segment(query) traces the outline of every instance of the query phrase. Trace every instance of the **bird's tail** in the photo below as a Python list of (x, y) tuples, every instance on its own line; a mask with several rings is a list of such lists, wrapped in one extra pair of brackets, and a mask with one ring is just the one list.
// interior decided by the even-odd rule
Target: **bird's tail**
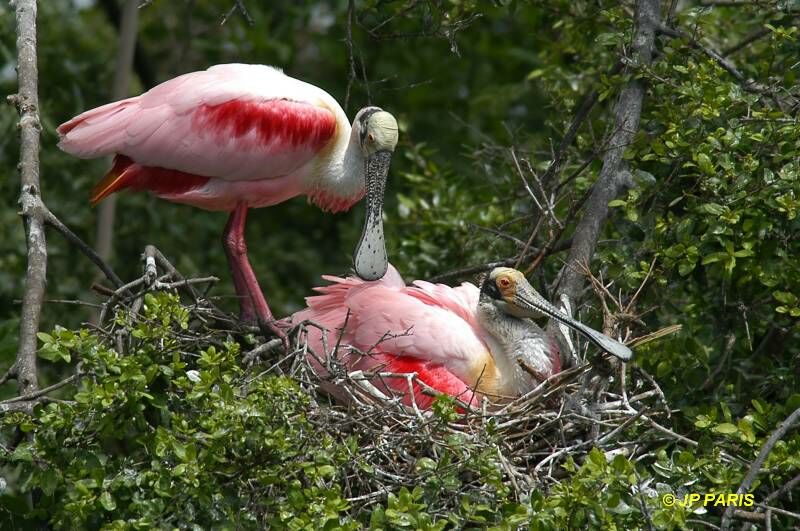
[(72, 155), (82, 158), (92, 158), (114, 154), (124, 142), (128, 124), (133, 118), (138, 107), (136, 97), (110, 103), (83, 113), (60, 125), (57, 129), (59, 136), (59, 147), (64, 151)]
[(94, 206), (102, 200), (113, 193), (131, 185), (132, 169), (134, 162), (129, 158), (123, 155), (116, 155), (112, 167), (102, 179), (92, 188), (90, 198), (91, 205)]
[(306, 297), (307, 308), (299, 311), (292, 315), (290, 319), (293, 324), (305, 321), (312, 321), (322, 325), (329, 324), (335, 324), (341, 327), (347, 312), (347, 298), (367, 286), (379, 285), (402, 288), (405, 284), (397, 270), (389, 263), (386, 275), (380, 280), (369, 282), (353, 276), (343, 278), (331, 275), (323, 275), (322, 278), (331, 284), (312, 288), (319, 294)]

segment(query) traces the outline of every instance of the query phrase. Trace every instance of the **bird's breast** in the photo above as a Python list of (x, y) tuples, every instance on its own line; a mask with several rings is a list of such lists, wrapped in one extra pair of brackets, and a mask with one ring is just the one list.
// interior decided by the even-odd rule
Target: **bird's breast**
[(503, 375), (499, 369), (493, 355), (487, 347), (484, 355), (474, 363), (470, 369), (469, 381), (465, 383), (471, 386), (478, 392), (486, 396), (491, 400), (509, 396), (504, 382)]

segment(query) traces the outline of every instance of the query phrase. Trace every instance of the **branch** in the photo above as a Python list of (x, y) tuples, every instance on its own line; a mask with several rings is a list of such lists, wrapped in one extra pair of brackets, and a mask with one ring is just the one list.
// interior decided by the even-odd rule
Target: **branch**
[[(785, 419), (775, 430), (764, 444), (761, 449), (757, 457), (752, 463), (736, 493), (743, 494), (749, 490), (770, 452), (775, 445), (796, 422), (800, 421), (800, 408), (798, 408)], [(721, 522), (721, 528), (723, 531), (730, 528), (733, 511), (735, 507), (732, 505), (725, 509)]]
[(10, 404), (21, 402), (27, 402), (34, 401), (51, 392), (71, 384), (83, 375), (79, 366), (76, 373), (57, 383), (29, 394), (27, 394), (0, 401), (0, 413), (3, 413), (11, 409)]
[(225, 24), (234, 13), (234, 12), (239, 11), (245, 19), (247, 23), (251, 26), (256, 25), (254, 20), (247, 9), (242, 0), (235, 0), (233, 5), (230, 9), (223, 17), (220, 24), (221, 26)]
[[(560, 300), (562, 295), (567, 295), (571, 301), (577, 300), (581, 292), (585, 281), (580, 272), (579, 264), (589, 263), (597, 244), (601, 228), (608, 214), (608, 203), (620, 193), (628, 181), (628, 174), (623, 167), (623, 154), (625, 149), (632, 141), (638, 129), (644, 94), (644, 84), (638, 79), (632, 78), (624, 87), (614, 108), (615, 124), (607, 143), (608, 148), (604, 155), (602, 168), (585, 207), (585, 214), (576, 227), (569, 256), (565, 265), (562, 269), (562, 276), (556, 300)], [(636, 26), (632, 46), (634, 54), (633, 61), (635, 65), (649, 65), (652, 60), (656, 28), (659, 24), (659, 0), (638, 0), (636, 4), (635, 22)]]
[(784, 494), (793, 490), (795, 486), (800, 485), (800, 473), (776, 490), (763, 499), (763, 503), (766, 504), (770, 503), (773, 500), (778, 498)]
[(38, 390), (37, 359), (37, 336), (46, 283), (47, 254), (43, 215), (44, 209), (40, 198), (39, 159), (41, 127), (38, 110), (38, 76), (36, 38), (36, 24), (37, 6), (35, 0), (17, 0), (16, 8), (19, 94), (8, 97), (17, 107), (19, 113), (21, 194), (19, 200), (26, 232), (27, 250), (27, 267), (20, 322), (20, 340), (14, 368), (20, 394), (25, 395)]
[(52, 227), (62, 234), (68, 241), (74, 245), (98, 267), (112, 284), (116, 287), (122, 286), (123, 282), (101, 257), (96, 252), (53, 214), (49, 209), (44, 208), (44, 220), (46, 224)]
[(765, 27), (758, 29), (748, 35), (740, 42), (725, 49), (721, 53), (722, 56), (729, 56), (741, 50), (765, 36), (769, 35), (771, 30)]

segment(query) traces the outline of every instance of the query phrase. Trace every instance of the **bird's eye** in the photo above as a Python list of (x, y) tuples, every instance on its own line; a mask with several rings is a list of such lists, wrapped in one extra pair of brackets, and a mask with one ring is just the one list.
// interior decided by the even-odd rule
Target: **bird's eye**
[(368, 143), (373, 143), (374, 141), (374, 136), (370, 133), (369, 135), (368, 133), (367, 139)]
[(512, 281), (507, 277), (502, 277), (498, 278), (497, 283), (498, 287), (505, 289), (510, 287), (512, 283)]

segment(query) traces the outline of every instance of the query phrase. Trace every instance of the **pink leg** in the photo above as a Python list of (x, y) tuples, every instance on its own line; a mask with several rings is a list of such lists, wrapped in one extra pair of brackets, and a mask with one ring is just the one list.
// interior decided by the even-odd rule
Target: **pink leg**
[(245, 203), (238, 203), (228, 220), (223, 236), (223, 243), (231, 271), (237, 295), (240, 299), (240, 318), (246, 322), (257, 322), (262, 329), (266, 329), (273, 333), (283, 340), (285, 344), (288, 343), (285, 333), (275, 325), (275, 320), (261, 290), (254, 272), (247, 257), (247, 247), (244, 235), (248, 208)]

